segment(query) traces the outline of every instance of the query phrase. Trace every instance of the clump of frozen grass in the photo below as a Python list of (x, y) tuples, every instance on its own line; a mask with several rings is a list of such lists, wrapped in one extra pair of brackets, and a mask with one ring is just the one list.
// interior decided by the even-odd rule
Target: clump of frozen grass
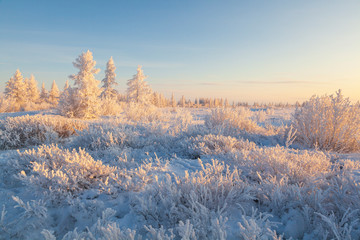
[(171, 124), (169, 128), (170, 130), (170, 134), (174, 136), (188, 130), (190, 125), (193, 120), (193, 117), (190, 111), (183, 109), (177, 109), (174, 118), (171, 122)]
[(275, 177), (279, 179), (286, 177), (289, 179), (289, 183), (301, 183), (322, 173), (329, 171), (331, 165), (330, 158), (321, 152), (301, 150), (292, 150), (279, 146), (274, 147), (255, 147), (251, 149), (243, 149), (234, 153), (232, 157), (239, 166), (243, 170), (244, 174), (249, 174), (250, 179), (257, 179), (257, 180)]
[(59, 116), (50, 116), (36, 115), (32, 116), (26, 115), (25, 116), (13, 117), (8, 117), (4, 120), (0, 120), (0, 149), (4, 149), (19, 148), (33, 145), (37, 145), (47, 143), (56, 143), (76, 133), (77, 130), (80, 131), (87, 128), (87, 124), (81, 121), (69, 119)]
[(109, 98), (103, 98), (100, 100), (101, 110), (101, 114), (105, 116), (113, 116), (118, 115), (122, 113), (124, 108), (125, 108), (125, 104), (123, 103), (118, 102), (116, 98), (112, 98), (108, 97)]
[(152, 105), (149, 105), (139, 104), (131, 102), (132, 103), (129, 103), (125, 109), (125, 114), (128, 120), (139, 122), (138, 121), (146, 122), (149, 122), (161, 120), (162, 116), (163, 115), (161, 110), (156, 107)]
[(62, 149), (55, 145), (43, 145), (35, 149), (25, 151), (19, 154), (19, 165), (24, 167), (18, 176), (23, 182), (31, 187), (36, 187), (41, 191), (45, 191), (55, 198), (60, 199), (69, 196), (76, 196), (85, 191), (90, 189), (111, 194), (121, 191), (139, 191), (152, 179), (149, 171), (158, 170), (161, 164), (159, 159), (150, 159), (143, 164), (131, 169), (124, 168), (112, 167), (104, 164), (100, 161), (95, 161), (84, 149), (74, 150), (70, 151), (66, 149)]
[(253, 143), (247, 140), (237, 139), (233, 137), (227, 136), (209, 134), (203, 136), (199, 135), (195, 137), (192, 137), (188, 140), (190, 141), (190, 145), (188, 148), (191, 155), (200, 157), (202, 155), (215, 155), (229, 153), (237, 151), (242, 149), (247, 150), (251, 150), (257, 146)]
[(26, 173), (26, 169), (22, 171), (19, 176), (24, 182), (30, 185), (37, 186), (55, 193), (60, 196), (62, 195), (67, 196), (68, 194), (73, 195), (88, 189), (100, 189), (105, 190), (109, 184), (109, 178), (111, 179), (116, 172), (116, 168), (103, 165), (101, 161), (95, 161), (86, 151), (82, 149), (70, 151), (62, 149), (55, 145), (43, 145), (35, 149), (28, 150), (18, 154), (21, 161), (31, 164), (30, 168), (30, 172)]
[(252, 208), (252, 212), (251, 216), (242, 215), (241, 221), (237, 223), (239, 228), (238, 236), (242, 239), (246, 240), (261, 239), (274, 239), (272, 240), (282, 239), (282, 237), (277, 235), (276, 231), (271, 229), (279, 225), (279, 223), (276, 223), (269, 220), (272, 216), (272, 215), (265, 213), (260, 213), (256, 210)]
[[(189, 219), (194, 228), (194, 230), (199, 238), (204, 238), (208, 237), (212, 234), (218, 235), (222, 234), (214, 229), (220, 230), (222, 227), (215, 227), (218, 225), (225, 227), (226, 218), (223, 217), (229, 207), (237, 203), (244, 203), (252, 198), (251, 193), (251, 188), (240, 179), (240, 174), (237, 169), (231, 170), (223, 163), (214, 160), (212, 164), (203, 165), (200, 160), (202, 170), (189, 174), (186, 172), (184, 178), (167, 175), (166, 178), (151, 185), (147, 191), (136, 199), (133, 204), (133, 209), (142, 216), (147, 223), (156, 228), (163, 226), (166, 228), (173, 228), (179, 221), (183, 221)], [(219, 221), (213, 221), (216, 217)]]
[[(48, 226), (48, 222), (49, 218), (48, 210), (45, 206), (45, 202), (41, 200), (36, 201), (34, 200), (27, 202), (25, 202), (17, 196), (12, 196), (12, 198), (17, 204), (13, 207), (20, 209), (16, 215), (16, 216), (6, 216), (5, 208), (4, 208), (2, 213), (0, 227), (1, 227), (0, 234), (0, 239), (40, 239), (41, 235), (38, 230)], [(5, 222), (5, 215), (7, 220)]]
[(348, 98), (344, 98), (340, 90), (334, 95), (314, 96), (304, 103), (302, 107), (296, 109), (294, 116), (294, 127), (297, 132), (297, 140), (305, 146), (308, 147), (313, 147), (328, 151), (345, 152), (352, 152), (360, 150), (360, 103), (352, 104)]
[(205, 124), (208, 128), (213, 129), (217, 129), (221, 132), (232, 132), (236, 131), (239, 132), (243, 131), (251, 133), (257, 133), (264, 132), (264, 129), (257, 125), (257, 123), (251, 119), (252, 114), (250, 110), (243, 108), (236, 109), (224, 108), (218, 108), (213, 110), (209, 116), (205, 120)]
[(108, 123), (106, 124), (93, 124), (89, 126), (89, 128), (79, 133), (79, 135), (71, 143), (72, 146), (86, 148), (84, 149), (95, 151), (105, 150), (111, 148), (123, 148), (128, 140), (127, 139), (131, 136), (135, 134), (132, 126), (127, 127), (124, 125)]
[(256, 111), (254, 114), (253, 118), (256, 122), (260, 123), (265, 121), (267, 117), (268, 113), (267, 109), (266, 111), (264, 110), (259, 110), (260, 111)]

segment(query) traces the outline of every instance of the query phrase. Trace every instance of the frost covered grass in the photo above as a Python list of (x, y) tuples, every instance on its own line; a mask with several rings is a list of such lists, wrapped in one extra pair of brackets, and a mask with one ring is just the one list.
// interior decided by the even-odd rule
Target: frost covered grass
[(309, 100), (305, 102), (303, 107), (296, 109), (294, 116), (294, 125), (297, 132), (298, 141), (305, 145), (307, 147), (314, 147), (323, 150), (327, 150), (341, 152), (351, 152), (360, 150), (360, 103), (352, 104), (349, 99), (344, 97), (339, 89), (336, 95), (314, 96)]
[(81, 121), (66, 118), (58, 116), (46, 115), (32, 115), (34, 116), (24, 115), (26, 116), (12, 117), (8, 117), (4, 120), (0, 120), (0, 149), (18, 148), (46, 143), (52, 143), (61, 141), (61, 140), (77, 133), (75, 132), (87, 128), (87, 124)]
[[(0, 156), (0, 170), (2, 174), (0, 181), (0, 203), (3, 207), (0, 222), (0, 239), (208, 239), (357, 239), (360, 234), (360, 157), (355, 153), (348, 155), (330, 151), (324, 152), (302, 142), (298, 129), (294, 145), (295, 122), (293, 128), (278, 123), (289, 123), (289, 111), (273, 110), (252, 111), (248, 108), (207, 110), (201, 109), (181, 110), (150, 108), (132, 104), (121, 108), (117, 116), (107, 116), (95, 121), (73, 120), (53, 115), (41, 115), (7, 118), (1, 121), (1, 139), (25, 139), (12, 142), (5, 140)], [(6, 148), (19, 149), (15, 151)]]

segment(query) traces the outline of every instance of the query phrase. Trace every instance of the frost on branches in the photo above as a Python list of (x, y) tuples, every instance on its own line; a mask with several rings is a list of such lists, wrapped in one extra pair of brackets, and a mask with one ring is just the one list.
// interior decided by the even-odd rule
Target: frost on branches
[(17, 69), (14, 75), (6, 84), (5, 91), (4, 93), (6, 98), (12, 102), (11, 110), (9, 111), (19, 111), (23, 109), (26, 102), (26, 85), (24, 81), (23, 82), (23, 77), (19, 69)]
[(49, 93), (48, 101), (51, 105), (56, 106), (58, 104), (60, 93), (57, 85), (56, 84), (55, 79), (52, 84), (51, 89)]
[(96, 63), (93, 59), (92, 53), (88, 50), (86, 53), (82, 53), (73, 63), (74, 67), (78, 68), (79, 70), (78, 74), (69, 76), (74, 82), (75, 87), (66, 89), (67, 93), (63, 95), (61, 100), (59, 106), (60, 113), (66, 116), (71, 117), (83, 118), (87, 119), (96, 118), (100, 113), (99, 104), (99, 100), (100, 90), (98, 87), (99, 81), (95, 79), (94, 74), (97, 74), (100, 70), (95, 67)]
[(113, 87), (113, 85), (117, 85), (116, 81), (115, 80), (116, 75), (115, 72), (116, 68), (114, 64), (113, 58), (111, 57), (107, 63), (107, 67), (105, 71), (105, 78), (102, 80), (103, 84), (103, 90), (101, 94), (101, 98), (112, 98), (112, 99), (116, 97), (118, 93), (117, 92)]
[(40, 96), (40, 101), (43, 102), (43, 103), (48, 101), (48, 92), (45, 87), (45, 85), (43, 82), (42, 84)]
[(29, 101), (34, 103), (38, 102), (40, 95), (37, 85), (37, 81), (36, 81), (34, 76), (32, 74), (29, 79), (28, 79), (26, 83), (27, 83), (27, 97)]
[(137, 69), (137, 74), (134, 75), (132, 79), (128, 80), (127, 86), (128, 85), (127, 93), (128, 101), (130, 102), (134, 102), (142, 104), (147, 104), (150, 102), (151, 96), (151, 89), (148, 85), (147, 82), (143, 81), (148, 77), (144, 75), (140, 65), (139, 65)]
[(350, 98), (344, 98), (340, 90), (335, 93), (337, 95), (314, 96), (309, 100), (305, 102), (301, 108), (297, 108), (294, 115), (294, 125), (297, 132), (297, 140), (307, 147), (315, 147), (323, 150), (341, 152), (352, 152), (360, 150), (360, 103), (352, 104), (349, 99)]

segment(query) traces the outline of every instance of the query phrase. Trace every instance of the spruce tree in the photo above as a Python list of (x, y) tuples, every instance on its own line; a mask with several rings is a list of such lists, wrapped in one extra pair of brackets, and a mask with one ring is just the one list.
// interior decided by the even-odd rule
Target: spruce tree
[(72, 117), (84, 118), (88, 119), (92, 118), (96, 118), (100, 113), (100, 102), (99, 100), (100, 90), (98, 87), (100, 81), (95, 79), (94, 74), (97, 74), (100, 70), (95, 67), (96, 63), (93, 59), (92, 53), (88, 50), (86, 53), (82, 53), (73, 63), (74, 67), (79, 68), (79, 73), (69, 76), (70, 79), (74, 80), (74, 87), (69, 89), (59, 105), (59, 109), (61, 114)]
[(56, 84), (55, 80), (53, 80), (53, 81), (50, 92), (49, 93), (48, 101), (51, 105), (55, 106), (57, 105), (59, 100), (60, 94), (58, 87)]
[(26, 91), (27, 91), (25, 82), (24, 81), (23, 77), (19, 69), (17, 69), (13, 77), (11, 77), (9, 81), (6, 83), (5, 92), (4, 90), (5, 97), (9, 100), (13, 102), (12, 111), (17, 111), (21, 110), (24, 106), (26, 102)]
[(34, 75), (31, 74), (30, 78), (26, 80), (27, 90), (27, 97), (28, 101), (33, 102), (31, 103), (36, 103), (38, 102), (40, 97), (40, 93), (38, 88), (37, 85), (37, 81), (35, 79)]
[(116, 76), (115, 72), (116, 68), (114, 64), (113, 58), (111, 57), (107, 63), (107, 66), (105, 72), (105, 78), (102, 80), (103, 84), (102, 88), (103, 90), (101, 94), (101, 98), (116, 98), (117, 94), (118, 94), (116, 90), (112, 87), (117, 84), (115, 80)]
[(139, 65), (137, 69), (137, 74), (134, 75), (132, 79), (128, 80), (127, 86), (128, 85), (127, 93), (127, 97), (129, 102), (134, 102), (144, 104), (148, 104), (150, 103), (151, 95), (151, 89), (148, 85), (147, 82), (143, 81), (148, 77), (144, 75), (140, 65)]
[(176, 103), (175, 96), (174, 98), (174, 93), (172, 93), (171, 100), (171, 105), (174, 109), (175, 108), (177, 104)]
[(48, 92), (45, 87), (45, 85), (43, 82), (42, 84), (40, 96), (40, 101), (43, 103), (48, 102)]

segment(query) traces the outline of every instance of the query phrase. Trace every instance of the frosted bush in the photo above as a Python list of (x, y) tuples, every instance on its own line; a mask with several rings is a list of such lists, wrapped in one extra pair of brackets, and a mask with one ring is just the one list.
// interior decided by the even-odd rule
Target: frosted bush
[(112, 98), (108, 97), (106, 98), (102, 98), (100, 103), (101, 105), (101, 114), (105, 116), (109, 116), (118, 115), (122, 113), (125, 106), (117, 101), (116, 98)]
[[(171, 120), (170, 132), (173, 136), (177, 135), (183, 132), (187, 131), (190, 125), (193, 120), (193, 116), (192, 116), (191, 112), (183, 109), (178, 109), (177, 108), (176, 113), (174, 118), (172, 122)], [(169, 116), (168, 119), (170, 118)]]
[(258, 111), (256, 111), (253, 118), (256, 122), (263, 122), (265, 121), (267, 117), (268, 111), (260, 110)]
[(25, 116), (13, 117), (8, 117), (4, 120), (0, 120), (0, 149), (19, 148), (31, 145), (37, 145), (45, 143), (55, 143), (76, 133), (77, 129), (80, 131), (88, 127), (86, 123), (80, 121), (72, 120), (58, 116), (50, 116), (36, 115), (32, 116), (26, 115)]
[(329, 230), (330, 236), (339, 240), (343, 239), (347, 239), (349, 240), (358, 238), (360, 233), (358, 213), (359, 209), (353, 210), (347, 209), (347, 210), (341, 218), (337, 219), (333, 212), (330, 216), (325, 216), (321, 214), (317, 213), (321, 218), (327, 225)]
[(138, 191), (144, 187), (151, 179), (150, 171), (160, 165), (160, 161), (150, 161), (133, 169), (123, 169), (106, 165), (100, 161), (96, 161), (83, 149), (68, 151), (70, 150), (62, 149), (55, 145), (42, 145), (37, 149), (27, 150), (19, 154), (20, 165), (24, 165), (24, 170), (19, 174), (19, 178), (23, 180), (28, 186), (40, 188), (40, 191), (46, 190), (54, 197), (60, 199), (69, 196), (75, 196), (86, 190), (93, 189), (101, 192), (110, 193), (115, 193), (119, 191)]
[(6, 97), (0, 97), (0, 113), (5, 112), (11, 112), (12, 108), (11, 106), (15, 105), (14, 100), (5, 98)]
[(129, 103), (125, 110), (125, 114), (128, 119), (134, 121), (139, 121), (148, 122), (157, 121), (161, 119), (162, 117), (162, 111), (156, 107), (152, 105), (149, 105), (139, 104), (131, 102), (132, 103)]
[(352, 104), (348, 98), (344, 98), (340, 90), (334, 95), (314, 96), (309, 100), (305, 102), (301, 108), (297, 108), (294, 115), (294, 127), (297, 131), (297, 140), (305, 146), (308, 147), (315, 147), (323, 150), (341, 152), (351, 152), (360, 150), (360, 103)]
[(272, 215), (265, 213), (260, 213), (256, 210), (254, 208), (251, 216), (249, 216), (243, 215), (241, 221), (242, 222), (238, 222), (239, 232), (238, 234), (240, 238), (245, 240), (264, 239), (274, 239), (272, 240), (282, 239), (282, 237), (277, 235), (275, 231), (271, 229), (275, 227), (280, 223), (276, 223), (269, 220), (272, 216)]
[[(25, 202), (16, 196), (12, 196), (12, 198), (17, 204), (13, 207), (18, 209), (16, 216), (7, 216), (7, 221), (5, 225), (3, 221), (1, 225), (2, 229), (0, 231), (0, 238), (3, 239), (40, 239), (42, 234), (37, 230), (48, 226), (48, 222), (49, 218), (48, 210), (45, 206), (44, 201), (40, 200), (36, 201), (34, 200), (27, 202)], [(3, 212), (2, 218), (6, 217), (5, 216), (6, 212)]]
[(131, 131), (131, 127), (127, 128), (123, 125), (114, 125), (109, 123), (107, 124), (94, 124), (89, 126), (89, 128), (79, 133), (79, 137), (78, 135), (71, 144), (73, 146), (85, 148), (89, 150), (97, 151), (100, 150), (104, 150), (115, 147), (122, 148), (125, 146), (125, 141), (133, 134), (137, 134)]
[(76, 194), (87, 189), (100, 189), (104, 190), (108, 187), (109, 179), (115, 172), (117, 168), (103, 165), (101, 161), (95, 161), (88, 153), (81, 149), (71, 151), (62, 149), (55, 145), (43, 145), (38, 147), (38, 149), (27, 150), (18, 154), (22, 162), (26, 162), (31, 163), (30, 172), (26, 169), (20, 173), (20, 177), (26, 184), (37, 186), (55, 193), (59, 195)]
[[(189, 219), (194, 228), (194, 230), (199, 238), (206, 238), (214, 234), (220, 236), (221, 232), (214, 233), (215, 229), (221, 230), (214, 226), (218, 224), (225, 226), (226, 219), (221, 216), (227, 212), (227, 207), (237, 203), (244, 203), (252, 198), (250, 194), (251, 190), (241, 179), (237, 169), (231, 170), (222, 163), (213, 160), (213, 163), (204, 165), (200, 162), (202, 170), (189, 174), (186, 171), (184, 179), (174, 176), (174, 182), (169, 174), (165, 179), (157, 182), (148, 189), (143, 195), (138, 197), (133, 204), (134, 211), (143, 216), (146, 222), (154, 227), (159, 227), (162, 225), (167, 228), (173, 228), (180, 220)], [(221, 222), (212, 222), (216, 218), (221, 219)]]
[(208, 128), (213, 129), (217, 129), (221, 131), (226, 131), (230, 132), (239, 131), (244, 131), (254, 133), (259, 133), (264, 130), (255, 123), (251, 118), (251, 114), (252, 114), (250, 110), (246, 110), (242, 108), (238, 109), (233, 109), (225, 108), (223, 109), (219, 108), (214, 110), (213, 110), (211, 114), (205, 120), (205, 124)]
[(196, 137), (192, 137), (189, 139), (190, 145), (188, 148), (191, 155), (200, 157), (202, 155), (215, 155), (233, 152), (241, 149), (248, 150), (255, 148), (256, 146), (254, 143), (240, 139), (241, 140), (228, 136), (226, 136), (209, 134), (209, 135), (202, 136), (200, 135)]
[(289, 179), (289, 183), (300, 183), (308, 180), (313, 177), (330, 170), (330, 164), (331, 166), (330, 158), (321, 152), (317, 152), (301, 150), (292, 150), (278, 146), (276, 147), (264, 147), (262, 148), (258, 147), (248, 150), (245, 149), (234, 153), (233, 158), (239, 166), (243, 170), (244, 174), (248, 174), (253, 179), (277, 177), (279, 179), (286, 177)]

